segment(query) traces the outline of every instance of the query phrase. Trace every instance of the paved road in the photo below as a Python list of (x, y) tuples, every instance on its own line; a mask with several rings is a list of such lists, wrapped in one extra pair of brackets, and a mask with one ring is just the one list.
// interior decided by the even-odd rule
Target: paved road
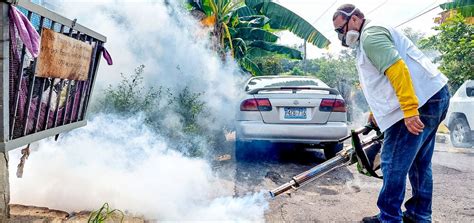
[[(282, 195), (274, 199), (268, 198), (269, 206), (265, 213), (265, 221), (272, 222), (316, 221), (329, 222), (358, 222), (363, 216), (374, 215), (378, 211), (375, 204), (382, 181), (356, 173), (355, 165), (338, 169), (302, 188), (290, 196)], [(433, 159), (433, 165), (435, 182), (434, 187), (435, 192), (433, 207), (433, 216), (435, 221), (442, 222), (474, 222), (474, 149), (456, 149), (447, 144), (438, 144)], [(259, 161), (243, 164), (228, 159), (228, 154), (215, 162), (213, 166), (221, 180), (216, 182), (217, 196), (234, 196), (238, 197), (250, 193), (270, 190), (284, 183), (293, 176), (310, 168), (323, 161), (321, 153), (313, 152), (309, 153), (291, 153), (283, 154), (284, 159)], [(64, 221), (68, 213), (44, 208), (16, 205), (12, 207), (13, 222), (27, 222)], [(85, 212), (68, 220), (75, 222), (79, 219), (86, 219), (89, 214)], [(231, 152), (233, 143), (229, 142), (226, 148)], [(136, 222), (142, 222), (145, 220), (137, 217)], [(411, 194), (408, 189), (407, 194)]]
[[(269, 208), (266, 212), (265, 219), (270, 222), (293, 221), (359, 221), (362, 217), (377, 214), (376, 200), (381, 183), (378, 179), (368, 177), (357, 173), (355, 166), (348, 166), (334, 171), (290, 195), (282, 195), (274, 199), (269, 199)], [(474, 222), (474, 149), (460, 149), (454, 148), (448, 144), (437, 144), (433, 160), (434, 180), (434, 190), (433, 217), (435, 221), (444, 222), (448, 221), (469, 222)], [(259, 161), (246, 164), (239, 164), (231, 163), (222, 168), (234, 173), (234, 190), (235, 196), (240, 196), (250, 192), (272, 189), (285, 182), (295, 175), (313, 166), (322, 160), (318, 158), (318, 153), (301, 153), (285, 160)], [(407, 188), (407, 197), (411, 192)]]

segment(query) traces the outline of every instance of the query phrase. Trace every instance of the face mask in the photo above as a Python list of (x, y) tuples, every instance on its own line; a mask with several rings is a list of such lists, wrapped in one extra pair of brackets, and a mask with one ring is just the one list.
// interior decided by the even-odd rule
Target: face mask
[(346, 35), (342, 34), (338, 34), (338, 39), (342, 41), (341, 42), (342, 46), (347, 47), (349, 47), (346, 42)]
[(358, 31), (354, 30), (349, 30), (346, 34), (343, 39), (343, 44), (345, 41), (345, 44), (351, 48), (355, 48), (357, 46), (360, 34)]

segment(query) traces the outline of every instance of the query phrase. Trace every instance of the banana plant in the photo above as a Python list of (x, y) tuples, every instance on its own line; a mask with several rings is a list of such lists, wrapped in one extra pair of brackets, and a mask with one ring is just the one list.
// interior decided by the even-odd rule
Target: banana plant
[(228, 52), (235, 58), (243, 69), (255, 75), (262, 75), (262, 72), (254, 60), (260, 57), (275, 54), (292, 59), (302, 59), (301, 51), (283, 45), (277, 44), (278, 37), (275, 32), (286, 30), (293, 32), (296, 35), (321, 48), (326, 47), (330, 42), (310, 24), (293, 12), (280, 5), (267, 0), (238, 1), (224, 0), (188, 0), (188, 4), (193, 11), (200, 11), (203, 15), (200, 22), (204, 25), (212, 27), (211, 35), (215, 37), (219, 42), (220, 53), (224, 54), (221, 58), (225, 58), (225, 53)]
[(474, 16), (474, 1), (472, 0), (454, 0), (449, 2), (443, 3), (439, 5), (442, 9), (447, 10), (455, 10), (462, 14), (465, 18), (472, 17)]
[(229, 29), (230, 21), (232, 14), (236, 7), (243, 5), (243, 1), (221, 0), (189, 0), (188, 3), (192, 10), (196, 10), (202, 12), (205, 16), (201, 20), (201, 24), (212, 28), (211, 35), (217, 39), (220, 44), (219, 51), (224, 54), (225, 43), (227, 38), (227, 42), (229, 45), (231, 55), (234, 53), (232, 39)]

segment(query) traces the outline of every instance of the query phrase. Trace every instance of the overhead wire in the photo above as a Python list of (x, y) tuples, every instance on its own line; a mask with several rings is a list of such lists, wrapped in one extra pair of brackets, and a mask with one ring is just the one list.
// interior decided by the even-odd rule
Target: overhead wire
[[(432, 6), (438, 2), (438, 0), (435, 0), (435, 1), (428, 5), (428, 6), (424, 8), (418, 13), (413, 17), (403, 22), (396, 26), (394, 27), (396, 28), (409, 22), (419, 17), (424, 15), (429, 12), (430, 12), (439, 7), (439, 5), (437, 5), (434, 7), (427, 10), (426, 9)], [(335, 4), (339, 0), (336, 0), (317, 18), (314, 20), (312, 24), (313, 24), (320, 20)], [(387, 0), (385, 0), (385, 1), (375, 7), (369, 11), (366, 15), (372, 14), (383, 6), (389, 1)], [(328, 37), (332, 37), (337, 34), (335, 33), (331, 33)], [(328, 30), (324, 32), (327, 33), (333, 30)]]
[[(372, 13), (380, 8), (388, 2), (388, 0), (385, 0), (385, 1), (375, 7), (368, 12), (367, 15), (371, 14)], [(337, 35), (338, 34), (333, 34), (335, 33), (331, 34), (331, 36)], [(324, 32), (329, 32), (333, 30), (328, 30)]]
[(439, 5), (434, 6), (434, 7), (427, 10), (426, 9), (430, 7), (434, 4), (436, 4), (438, 0), (435, 0), (435, 1), (416, 14), (415, 16), (403, 22), (396, 26), (394, 27), (396, 28), (409, 22), (429, 12), (430, 12), (439, 7)]
[(311, 24), (314, 24), (322, 18), (332, 7), (336, 4), (338, 0), (335, 0), (320, 16), (314, 20)]
[[(337, 2), (339, 0), (335, 0), (326, 10), (324, 10), (322, 14), (311, 23), (311, 25), (313, 25), (323, 17)], [(305, 38), (303, 45), (303, 46), (305, 49), (305, 54), (306, 52), (306, 45), (307, 41)], [(306, 58), (306, 53), (305, 55), (305, 60)], [(321, 31), (320, 34), (322, 34)]]
[(412, 18), (404, 22), (403, 22), (400, 24), (394, 27), (396, 28), (409, 22), (429, 12), (439, 7), (440, 6), (436, 6), (432, 8)]
[[(431, 11), (439, 7), (439, 5), (437, 5), (434, 7), (427, 10), (426, 9), (432, 6), (438, 2), (438, 0), (436, 0), (430, 4), (426, 7), (421, 10), (420, 11), (420, 12), (416, 14), (417, 15), (403, 22), (396, 26), (394, 27), (396, 28), (409, 22)], [(372, 13), (388, 2), (388, 0), (386, 0), (386, 1), (377, 6), (373, 9), (368, 12), (367, 15)], [(335, 33), (330, 35), (331, 37), (337, 34), (335, 34)], [(328, 31), (327, 31), (325, 32), (330, 32)]]
[(388, 0), (385, 0), (384, 2), (377, 6), (373, 9), (366, 14), (368, 15), (372, 13), (376, 10), (378, 9), (388, 2)]

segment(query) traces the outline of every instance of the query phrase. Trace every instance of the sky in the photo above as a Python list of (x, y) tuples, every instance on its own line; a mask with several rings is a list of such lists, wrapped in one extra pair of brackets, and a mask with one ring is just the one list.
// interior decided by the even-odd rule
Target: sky
[[(320, 49), (310, 44), (308, 45), (307, 50), (308, 58), (316, 58), (325, 53), (331, 53), (336, 54), (343, 48), (340, 43), (334, 30), (332, 23), (332, 15), (339, 6), (346, 3), (350, 3), (356, 5), (365, 15), (367, 19), (375, 20), (388, 25), (396, 26), (414, 17), (422, 12), (424, 12), (442, 3), (446, 2), (446, 0), (396, 0), (351, 0), (353, 1), (343, 0), (275, 0), (275, 1), (296, 13), (311, 23), (326, 37), (331, 41), (329, 49)], [(432, 29), (436, 24), (432, 21), (443, 10), (439, 7), (399, 27), (399, 29), (410, 27), (427, 35), (432, 35), (436, 32)], [(302, 45), (303, 40), (289, 32), (281, 32), (279, 43), (292, 46), (297, 45)]]
[[(359, 9), (363, 11), (368, 19), (375, 20), (388, 25), (396, 26), (448, 0), (352, 0), (273, 0), (286, 7), (299, 15), (312, 24), (326, 37), (332, 42), (328, 49), (320, 49), (308, 43), (307, 50), (307, 58), (316, 58), (321, 56), (326, 53), (336, 54), (343, 48), (340, 43), (334, 30), (332, 23), (332, 15), (339, 6), (346, 3), (351, 3), (356, 5)], [(431, 28), (436, 25), (433, 20), (443, 10), (439, 7), (399, 27), (401, 29), (409, 27), (416, 31), (422, 32), (428, 35), (432, 35), (436, 32)], [(280, 37), (279, 43), (291, 46), (299, 46), (302, 51), (303, 40), (289, 32), (282, 32), (278, 34)], [(152, 2), (155, 0), (121, 0), (124, 2)], [(101, 2), (113, 2), (113, 0), (101, 0)], [(74, 2), (89, 1), (91, 0), (74, 0)]]

